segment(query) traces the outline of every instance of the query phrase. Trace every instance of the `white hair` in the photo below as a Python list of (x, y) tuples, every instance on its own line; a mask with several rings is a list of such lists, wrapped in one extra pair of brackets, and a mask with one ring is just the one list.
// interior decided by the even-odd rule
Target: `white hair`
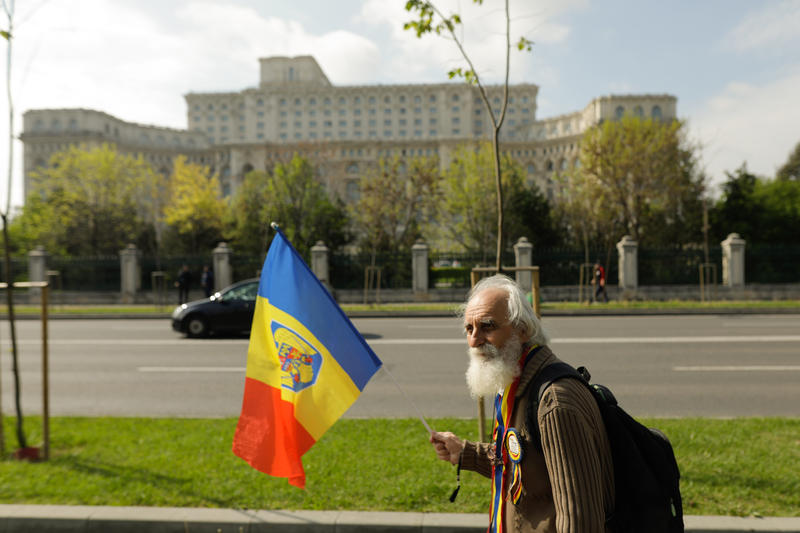
[(478, 294), (488, 289), (501, 289), (507, 293), (508, 319), (512, 326), (519, 329), (522, 333), (530, 338), (530, 342), (540, 345), (545, 345), (549, 343), (549, 337), (543, 328), (541, 322), (536, 316), (531, 305), (522, 289), (514, 280), (503, 274), (497, 274), (492, 276), (481, 279), (468, 293), (466, 302), (460, 307), (460, 315), (463, 317), (467, 307)]

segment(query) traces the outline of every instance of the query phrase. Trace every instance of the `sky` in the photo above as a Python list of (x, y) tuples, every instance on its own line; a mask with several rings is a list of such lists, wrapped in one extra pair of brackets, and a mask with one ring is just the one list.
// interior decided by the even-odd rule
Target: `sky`
[[(465, 64), (453, 42), (437, 35), (419, 39), (402, 25), (412, 17), (404, 10), (405, 0), (30, 0), (4, 0), (15, 4), (10, 83), (15, 112), (14, 136), (22, 133), (22, 113), (28, 109), (81, 107), (104, 111), (126, 121), (185, 129), (187, 117), (184, 95), (190, 92), (234, 92), (258, 85), (258, 57), (312, 54), (334, 85), (448, 82), (447, 71)], [(537, 119), (581, 110), (595, 97), (612, 94), (666, 93), (678, 97), (678, 117), (686, 121), (689, 140), (699, 146), (700, 161), (715, 192), (730, 173), (745, 163), (750, 171), (771, 178), (800, 139), (800, 0), (672, 0), (510, 0), (512, 42), (523, 36), (534, 42), (531, 52), (511, 52), (510, 82), (539, 85)], [(484, 83), (500, 83), (504, 73), (504, 29), (502, 0), (436, 0), (443, 13), (459, 12), (464, 23), (458, 32)], [(16, 140), (11, 204), (22, 205), (21, 141)], [(0, 96), (0, 132), (8, 140), (8, 103)], [(8, 169), (8, 142), (0, 145), (0, 169)], [(1, 179), (0, 198), (4, 210), (7, 179)], [(7, 18), (0, 16), (0, 28), (8, 28)]]

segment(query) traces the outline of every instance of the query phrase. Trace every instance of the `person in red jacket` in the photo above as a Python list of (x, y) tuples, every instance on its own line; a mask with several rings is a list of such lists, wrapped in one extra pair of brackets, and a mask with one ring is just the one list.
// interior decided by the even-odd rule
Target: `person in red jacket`
[(595, 291), (594, 300), (598, 302), (601, 293), (605, 302), (608, 303), (608, 297), (606, 291), (606, 277), (604, 268), (599, 262), (595, 262), (593, 269), (593, 277), (591, 281), (592, 285), (595, 285)]

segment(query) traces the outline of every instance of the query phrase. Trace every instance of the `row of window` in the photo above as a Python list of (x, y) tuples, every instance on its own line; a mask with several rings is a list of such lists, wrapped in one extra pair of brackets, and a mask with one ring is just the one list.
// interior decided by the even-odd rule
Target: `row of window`
[[(282, 107), (286, 106), (291, 102), (296, 106), (306, 105), (315, 106), (320, 102), (326, 106), (332, 105), (334, 99), (329, 97), (309, 97), (305, 102), (300, 98), (289, 99), (285, 98), (279, 98), (279, 105)], [(365, 97), (362, 102), (362, 96), (355, 96), (348, 102), (349, 98), (339, 97), (337, 101), (339, 105), (347, 105), (349, 102), (357, 106), (365, 101), (370, 104), (376, 104), (378, 100), (375, 96)], [(400, 95), (393, 99), (391, 95), (387, 95), (382, 98), (383, 103), (389, 104), (395, 101), (399, 103), (403, 103), (412, 101), (411, 97), (407, 100), (406, 95)], [(425, 98), (420, 95), (413, 96), (413, 102), (418, 104), (425, 100), (431, 103), (437, 102), (437, 97), (434, 93)], [(527, 104), (530, 100), (528, 96), (523, 96), (517, 99), (510, 95), (507, 103), (512, 104), (518, 103)], [(216, 107), (214, 103), (209, 103), (204, 106), (210, 111), (217, 109), (228, 110), (230, 105), (223, 103)], [(460, 102), (460, 96), (457, 92), (450, 95), (451, 102)], [(501, 105), (501, 97), (492, 97), (491, 102), (495, 105)], [(255, 102), (256, 106), (263, 107), (266, 101), (262, 98), (258, 98)], [(196, 103), (193, 107), (194, 112), (203, 110), (203, 105)], [(479, 97), (475, 97), (474, 102), (475, 105), (483, 105), (483, 100)], [(245, 103), (240, 101), (237, 109), (245, 109)]]
[[(551, 160), (547, 160), (544, 165), (545, 170), (549, 173), (556, 170), (556, 164)], [(565, 159), (561, 159), (558, 163), (558, 171), (565, 171), (568, 169), (569, 165), (568, 161)], [(536, 174), (537, 170), (535, 163), (527, 163), (527, 174)], [(580, 168), (580, 160), (576, 158), (572, 162), (572, 168)]]
[[(655, 105), (651, 107), (650, 117), (654, 119), (662, 119), (662, 111), (659, 105)], [(625, 115), (626, 111), (625, 107), (620, 105), (616, 108), (615, 113), (615, 119), (621, 119)], [(644, 108), (640, 105), (638, 105), (633, 108), (633, 115), (637, 117), (644, 117)]]
[[(289, 99), (285, 98), (279, 99), (279, 105), (283, 107), (288, 105), (290, 101), (296, 106), (301, 106), (305, 104), (312, 106), (317, 105), (318, 101), (317, 97), (309, 97), (305, 102), (300, 98)], [(412, 100), (404, 95), (398, 95), (394, 100), (390, 94), (382, 97), (382, 103), (390, 104), (394, 101), (401, 103), (411, 102)], [(362, 96), (354, 96), (350, 102), (355, 105), (359, 105), (365, 101), (370, 104), (376, 104), (378, 100), (376, 96), (365, 97), (362, 101)], [(418, 104), (425, 100), (431, 103), (437, 102), (437, 95), (431, 94), (424, 98), (420, 95), (413, 96), (413, 102)], [(334, 100), (330, 97), (320, 97), (319, 101), (324, 105), (332, 105)], [(457, 92), (450, 95), (451, 102), (460, 102), (460, 96)], [(348, 98), (344, 97), (339, 97), (337, 101), (339, 105), (348, 105)], [(526, 104), (530, 101), (528, 96), (523, 96), (518, 100)], [(492, 102), (498, 106), (501, 102), (500, 97), (493, 97)], [(474, 103), (477, 105), (484, 103), (480, 97), (475, 97)], [(509, 104), (515, 103), (515, 97), (509, 96)]]
[[(301, 132), (296, 132), (291, 138), (297, 140), (308, 139), (313, 140), (321, 138), (326, 139), (331, 139), (334, 137), (333, 132), (326, 131), (319, 134), (313, 131), (304, 136)], [(394, 137), (405, 138), (410, 136), (406, 130), (400, 130), (396, 132), (389, 130), (384, 130), (381, 137), (389, 139)], [(354, 138), (359, 139), (365, 137), (361, 131), (356, 131), (351, 135), (344, 131), (339, 131), (337, 137), (340, 139)], [(366, 137), (370, 139), (377, 139), (379, 136), (377, 130), (372, 130), (367, 133)], [(438, 130), (432, 129), (427, 132), (429, 138), (437, 138), (439, 134)], [(413, 138), (424, 138), (423, 130), (413, 130)], [(286, 141), (290, 139), (289, 133), (280, 133), (279, 137), (282, 141)], [(461, 130), (457, 128), (453, 128), (450, 133), (455, 136), (461, 136)], [(264, 138), (260, 135), (259, 138)]]
[[(339, 116), (347, 116), (347, 109), (340, 108), (336, 111)], [(351, 111), (354, 116), (361, 116), (364, 110), (358, 108)], [(370, 108), (365, 111), (370, 116), (375, 116), (378, 111), (374, 108)], [(317, 117), (317, 111), (312, 109), (305, 112), (309, 117)], [(327, 117), (332, 117), (332, 110), (327, 109), (322, 111), (322, 116)], [(206, 116), (206, 121), (210, 122), (214, 122), (217, 117), (211, 113)], [(290, 115), (286, 110), (279, 111), (280, 118), (286, 118)], [(292, 114), (296, 117), (303, 117), (303, 110), (295, 110)], [(392, 108), (386, 108), (382, 111), (384, 115), (390, 115), (394, 112)], [(401, 115), (407, 114), (408, 110), (402, 107), (395, 111)], [(219, 115), (219, 121), (227, 122), (229, 119), (229, 115)], [(452, 113), (460, 113), (460, 106), (454, 106), (450, 109)], [(193, 115), (194, 122), (199, 122), (203, 120), (202, 115)], [(434, 115), (438, 113), (438, 109), (432, 106), (429, 110), (429, 114)], [(523, 114), (529, 114), (531, 109), (522, 107), (519, 111)], [(414, 114), (422, 114), (422, 108), (418, 107), (412, 109)], [(516, 108), (509, 108), (507, 113), (511, 115), (516, 113)], [(255, 115), (259, 118), (264, 118), (265, 114), (262, 110)], [(475, 115), (479, 117), (482, 113), (482, 109), (475, 109)], [(238, 121), (244, 120), (244, 116), (237, 116)], [(499, 114), (499, 110), (495, 110), (495, 116)]]

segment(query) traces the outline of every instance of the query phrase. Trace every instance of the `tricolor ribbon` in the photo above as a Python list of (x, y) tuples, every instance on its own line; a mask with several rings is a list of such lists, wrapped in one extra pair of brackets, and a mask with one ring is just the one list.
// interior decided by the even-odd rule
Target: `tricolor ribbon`
[[(505, 500), (504, 491), (507, 470), (512, 470), (512, 485), (513, 489), (512, 502), (517, 503), (521, 494), (521, 469), (518, 462), (521, 458), (522, 453), (518, 454), (516, 465), (508, 469), (509, 461), (514, 464), (513, 458), (509, 458), (507, 443), (507, 437), (511, 434), (516, 435), (516, 430), (510, 427), (516, 395), (520, 380), (519, 375), (502, 393), (498, 393), (495, 400), (495, 416), (493, 432), (494, 452), (495, 456), (492, 465), (492, 508), (488, 533), (503, 533), (504, 504)], [(533, 345), (527, 352), (521, 355), (518, 363), (521, 371), (538, 350), (538, 345)], [(519, 445), (517, 434), (516, 438)]]

